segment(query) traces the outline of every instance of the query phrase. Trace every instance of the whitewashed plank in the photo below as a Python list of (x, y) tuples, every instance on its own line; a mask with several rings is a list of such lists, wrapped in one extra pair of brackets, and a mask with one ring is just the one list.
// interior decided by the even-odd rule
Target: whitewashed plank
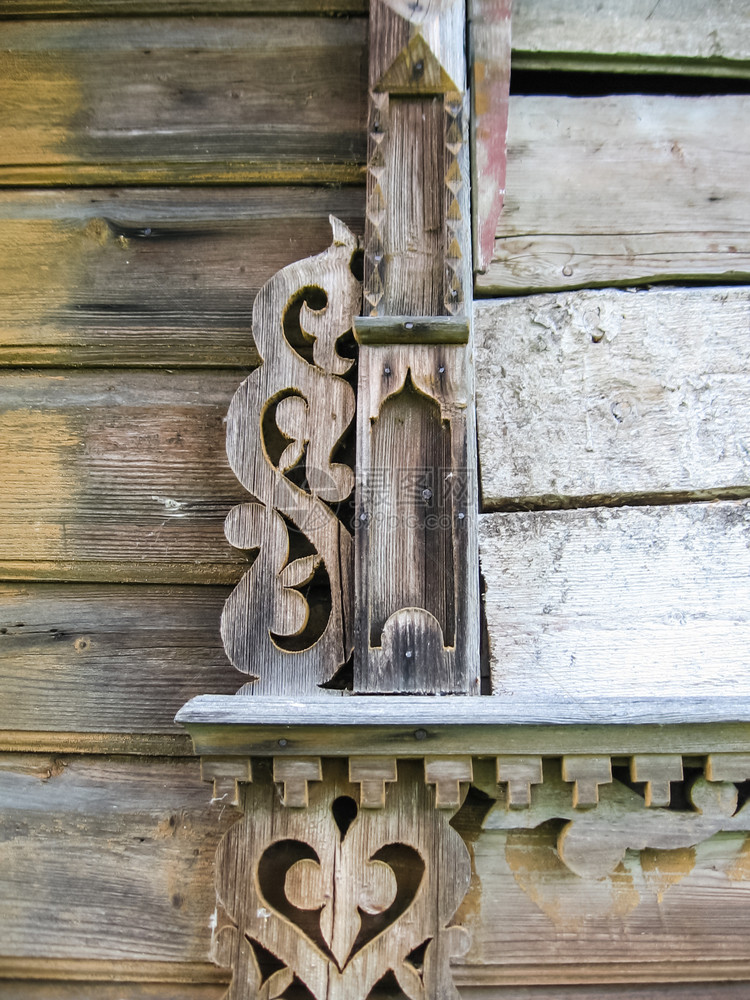
[(750, 6), (743, 0), (606, 0), (578, 0), (574, 5), (567, 0), (514, 0), (513, 21), (514, 58), (518, 67), (538, 69), (574, 69), (640, 72), (650, 71), (744, 77), (750, 73)]
[(592, 98), (515, 96), (511, 98), (505, 202), (497, 233), (493, 263), (477, 280), (477, 292), (484, 295), (564, 288), (689, 280), (744, 280), (750, 277), (750, 205), (745, 192), (750, 155), (750, 95), (688, 97), (623, 95)]
[(714, 696), (742, 699), (750, 692), (750, 502), (724, 502), (670, 506), (482, 515), (480, 519), (480, 546), (486, 590), (486, 613), (494, 694), (510, 702), (536, 699), (541, 712), (545, 703), (559, 713), (563, 705), (595, 697), (607, 697), (613, 705), (622, 698), (683, 699), (686, 721), (696, 700)]
[(642, 292), (606, 290), (558, 293), (475, 304), (475, 319), (478, 423), (484, 509), (496, 509), (512, 503), (553, 506), (614, 497), (691, 497), (750, 494), (750, 288), (657, 289)]

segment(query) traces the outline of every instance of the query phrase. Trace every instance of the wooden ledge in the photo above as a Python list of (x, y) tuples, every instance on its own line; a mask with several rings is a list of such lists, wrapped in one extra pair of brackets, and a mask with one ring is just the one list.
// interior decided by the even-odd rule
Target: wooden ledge
[(194, 697), (178, 713), (175, 720), (189, 730), (197, 754), (357, 756), (389, 753), (401, 757), (422, 757), (436, 753), (484, 756), (533, 753), (551, 756), (576, 753), (602, 753), (613, 755), (666, 752), (683, 754), (750, 753), (750, 700), (733, 698), (640, 700), (586, 700), (558, 704), (553, 715), (548, 706), (512, 703), (495, 697), (345, 696), (306, 701), (245, 696), (207, 696)]

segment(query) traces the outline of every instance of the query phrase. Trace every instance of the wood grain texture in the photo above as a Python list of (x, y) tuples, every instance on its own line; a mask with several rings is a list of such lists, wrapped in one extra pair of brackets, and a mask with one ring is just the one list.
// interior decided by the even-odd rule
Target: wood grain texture
[(750, 357), (750, 291), (746, 288), (694, 288), (634, 292), (607, 290), (543, 295), (480, 303), (475, 306), (477, 397), (482, 496), (484, 509), (610, 503), (651, 497), (663, 500), (750, 494), (750, 407), (746, 403)]
[(356, 181), (363, 178), (358, 166), (364, 159), (365, 65), (363, 54), (366, 28), (364, 19), (288, 18), (120, 18), (7, 23), (3, 30), (3, 50), (0, 59), (3, 113), (0, 119), (0, 184), (232, 182)]
[[(112, 16), (171, 15), (202, 15), (208, 11), (206, 0), (4, 0), (0, 17), (35, 17)], [(278, 14), (350, 15), (364, 14), (367, 10), (367, 0), (211, 0), (210, 9), (213, 14), (237, 15)]]
[(358, 692), (403, 693), (479, 693), (478, 576), (476, 569), (476, 513), (471, 498), (476, 495), (471, 380), (466, 347), (417, 345), (362, 348), (359, 359), (358, 430), (357, 452), (361, 485), (357, 499), (357, 584), (361, 598), (357, 613), (355, 687)]
[(330, 241), (330, 213), (359, 228), (365, 207), (363, 189), (279, 188), (204, 188), (198, 189), (111, 189), (0, 191), (0, 365), (188, 366), (250, 366), (259, 363), (251, 332), (251, 306), (260, 287), (281, 267), (324, 249)]
[(224, 419), (231, 394), (246, 373), (240, 370), (203, 373), (94, 372), (8, 373), (0, 375), (0, 458), (4, 472), (0, 554), (0, 572), (7, 576), (33, 578), (40, 566), (52, 578), (136, 581), (235, 583), (248, 561), (225, 542), (221, 524), (231, 506), (247, 497), (230, 470), (224, 452)]
[(514, 0), (513, 19), (514, 65), (519, 68), (561, 70), (681, 73), (744, 77), (750, 75), (750, 12), (742, 0), (663, 0), (656, 6), (652, 0), (585, 0), (572, 7), (564, 0)]
[(512, 97), (510, 104), (506, 198), (497, 233), (493, 262), (485, 274), (477, 277), (477, 294), (488, 295), (583, 287), (691, 280), (743, 281), (750, 277), (750, 211), (745, 193), (745, 164), (750, 141), (750, 96), (723, 96), (695, 98), (628, 95), (596, 98)]
[(703, 756), (713, 754), (719, 745), (724, 753), (746, 755), (750, 746), (750, 699), (739, 695), (723, 697), (673, 698), (613, 698), (602, 696), (555, 702), (532, 697), (527, 700), (483, 697), (478, 699), (386, 696), (328, 697), (305, 701), (202, 695), (183, 706), (175, 719), (191, 732), (196, 753), (203, 755), (343, 756), (368, 758), (374, 755), (418, 757), (439, 755), (527, 756), (579, 754), (616, 755), (675, 753)]
[(212, 858), (220, 837), (237, 815), (235, 810), (212, 808), (207, 786), (200, 780), (198, 760), (66, 757), (57, 759), (51, 775), (30, 773), (23, 757), (0, 769), (1, 820), (0, 915), (3, 954), (19, 960), (35, 958), (122, 960), (146, 959), (155, 962), (206, 962), (210, 937), (209, 918), (214, 906)]
[(481, 561), (486, 587), (486, 611), (494, 694), (510, 701), (534, 699), (558, 710), (562, 704), (592, 697), (625, 698), (683, 698), (685, 719), (700, 698), (720, 694), (741, 698), (749, 693), (747, 647), (749, 637), (750, 507), (746, 502), (718, 502), (708, 504), (487, 515), (480, 516)]
[(0, 701), (0, 727), (2, 731), (28, 730), (31, 750), (34, 732), (78, 733), (83, 744), (82, 733), (159, 733), (176, 737), (179, 732), (173, 724), (173, 716), (188, 698), (210, 691), (234, 694), (243, 678), (227, 661), (219, 634), (219, 619), (228, 588), (196, 586), (192, 587), (25, 584), (0, 584), (0, 685), (5, 695)]

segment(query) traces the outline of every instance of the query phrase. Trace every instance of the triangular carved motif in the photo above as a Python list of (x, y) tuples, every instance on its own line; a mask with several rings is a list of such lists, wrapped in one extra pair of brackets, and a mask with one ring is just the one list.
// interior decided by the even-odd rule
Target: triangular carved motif
[(425, 38), (420, 34), (415, 34), (406, 46), (399, 53), (391, 65), (382, 76), (375, 89), (379, 91), (394, 94), (433, 94), (455, 92), (459, 89), (431, 50)]

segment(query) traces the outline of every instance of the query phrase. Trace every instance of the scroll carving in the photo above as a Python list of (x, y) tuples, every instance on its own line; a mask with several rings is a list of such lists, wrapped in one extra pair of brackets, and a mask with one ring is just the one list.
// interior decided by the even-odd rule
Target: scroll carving
[[(354, 361), (337, 350), (360, 306), (360, 285), (351, 268), (359, 242), (343, 223), (331, 217), (334, 243), (325, 253), (282, 268), (259, 292), (253, 308), (253, 334), (263, 363), (240, 386), (231, 403), (227, 420), (227, 451), (231, 468), (254, 499), (233, 508), (226, 519), (225, 533), (232, 546), (256, 554), (254, 562), (225, 604), (220, 630), (227, 654), (235, 666), (255, 679), (241, 691), (261, 694), (312, 693), (346, 662), (352, 651), (352, 540), (349, 526), (337, 515), (335, 506), (346, 501), (354, 489), (354, 470), (337, 456), (354, 415), (354, 392), (346, 377)], [(316, 601), (308, 601), (306, 592), (312, 588)]]
[(254, 770), (254, 782), (245, 786), (245, 817), (224, 836), (217, 852), (217, 890), (220, 906), (214, 941), (215, 961), (234, 970), (226, 1000), (263, 1000), (281, 996), (294, 983), (297, 995), (322, 1000), (365, 1000), (377, 986), (398, 989), (410, 1000), (459, 1000), (449, 969), (449, 961), (466, 950), (467, 933), (450, 923), (471, 881), (469, 851), (448, 821), (455, 808), (434, 809), (434, 791), (426, 785), (420, 762), (399, 762), (397, 781), (385, 780), (382, 804), (360, 801), (360, 782), (351, 783), (345, 761), (328, 761), (321, 781), (309, 781), (307, 807), (282, 806), (277, 789), (259, 764)]

